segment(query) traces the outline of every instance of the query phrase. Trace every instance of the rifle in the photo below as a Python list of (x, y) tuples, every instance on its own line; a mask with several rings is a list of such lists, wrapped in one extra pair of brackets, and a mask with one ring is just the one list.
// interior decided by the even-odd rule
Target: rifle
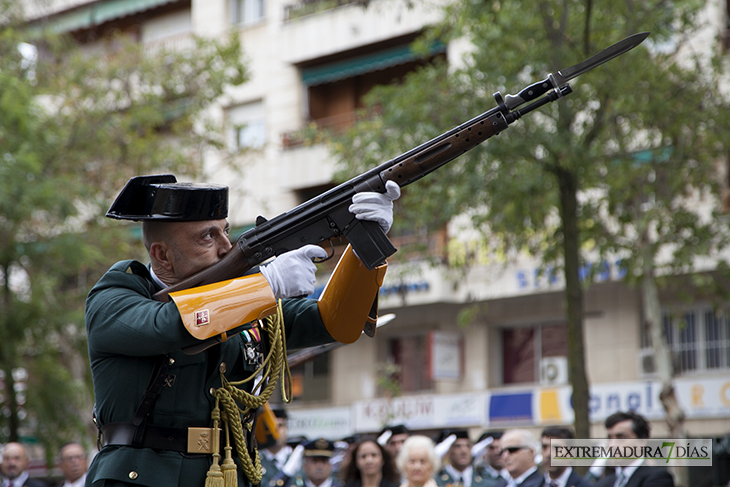
[(360, 259), (370, 271), (397, 251), (376, 222), (358, 220), (347, 210), (355, 193), (366, 191), (384, 192), (386, 181), (393, 181), (402, 187), (417, 181), (507, 128), (512, 123), (532, 111), (571, 93), (572, 89), (567, 81), (632, 49), (641, 43), (650, 33), (644, 32), (630, 36), (582, 62), (568, 68), (549, 74), (547, 78), (525, 88), (517, 94), (504, 97), (498, 91), (493, 95), (497, 103), (496, 107), (464, 123), (409, 151), (325, 192), (287, 212), (269, 220), (259, 216), (254, 227), (241, 235), (229, 253), (219, 262), (156, 294), (155, 298), (166, 303), (169, 299), (168, 293), (239, 277), (255, 266), (273, 257), (308, 244), (318, 244), (329, 241), (333, 251), (325, 260), (331, 258), (335, 251), (330, 240), (344, 236), (352, 246)]

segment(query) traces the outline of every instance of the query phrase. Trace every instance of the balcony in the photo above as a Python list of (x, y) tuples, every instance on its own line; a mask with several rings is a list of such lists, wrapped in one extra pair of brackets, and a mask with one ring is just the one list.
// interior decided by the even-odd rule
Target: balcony
[(176, 52), (182, 52), (192, 50), (195, 46), (195, 42), (190, 32), (178, 34), (164, 37), (145, 42), (145, 51), (149, 53), (155, 54), (161, 51)]
[(345, 130), (355, 122), (357, 118), (355, 112), (349, 112), (314, 120), (307, 127), (295, 131), (287, 132), (282, 134), (282, 148), (289, 149), (300, 147), (308, 143), (317, 142), (319, 139), (319, 134), (323, 131), (330, 131), (335, 133), (339, 133)]
[(344, 5), (357, 4), (362, 5), (367, 4), (368, 0), (303, 0), (296, 3), (288, 4), (284, 6), (284, 22), (286, 22), (307, 16), (309, 15), (334, 9)]

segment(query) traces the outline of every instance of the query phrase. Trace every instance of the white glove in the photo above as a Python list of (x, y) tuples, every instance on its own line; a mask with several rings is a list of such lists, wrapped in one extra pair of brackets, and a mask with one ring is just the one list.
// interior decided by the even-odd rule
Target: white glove
[(313, 262), (312, 258), (324, 258), (328, 255), (326, 250), (316, 245), (306, 245), (300, 248), (282, 254), (269, 264), (260, 268), (260, 272), (267, 280), (276, 299), (280, 299), (311, 295), (314, 291), (316, 266)]
[(289, 458), (281, 470), (284, 474), (291, 478), (295, 476), (301, 469), (303, 460), (304, 448), (303, 444), (299, 444), (293, 451)]
[(599, 458), (594, 461), (592, 465), (589, 469), (590, 474), (597, 479), (603, 475), (607, 461), (607, 458)]
[(389, 428), (388, 430), (384, 431), (377, 439), (377, 443), (382, 446), (385, 446), (391, 437), (393, 433)]
[(536, 465), (541, 465), (544, 459), (541, 453), (536, 453), (534, 456), (534, 461)]
[(436, 445), (434, 449), (437, 456), (440, 460), (448, 452), (450, 448), (457, 439), (456, 435), (452, 434), (444, 440)]
[(471, 449), (471, 454), (474, 459), (480, 459), (483, 455), (490, 444), (495, 440), (490, 436), (481, 441), (474, 445)]
[(376, 221), (386, 234), (392, 225), (393, 221), (393, 201), (399, 198), (401, 193), (400, 188), (397, 183), (388, 180), (385, 185), (386, 193), (370, 192), (364, 192), (356, 193), (352, 199), (353, 204), (349, 206), (348, 210), (360, 220)]

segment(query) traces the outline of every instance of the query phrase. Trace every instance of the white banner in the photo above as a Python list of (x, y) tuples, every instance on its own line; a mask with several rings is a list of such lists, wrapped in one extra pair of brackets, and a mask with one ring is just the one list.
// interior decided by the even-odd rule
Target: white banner
[(351, 421), (351, 409), (347, 407), (334, 408), (305, 410), (287, 410), (289, 418), (288, 422), (289, 436), (304, 436), (310, 439), (314, 439), (322, 437), (332, 440), (336, 440), (344, 438), (353, 434), (354, 430)]
[(486, 423), (486, 401), (487, 395), (483, 393), (470, 394), (407, 396), (395, 398), (389, 401), (385, 399), (357, 402), (354, 407), (355, 421), (354, 429), (359, 432), (372, 432), (381, 430), (385, 425), (403, 424), (412, 429), (440, 428), (445, 427), (467, 427), (473, 425)]

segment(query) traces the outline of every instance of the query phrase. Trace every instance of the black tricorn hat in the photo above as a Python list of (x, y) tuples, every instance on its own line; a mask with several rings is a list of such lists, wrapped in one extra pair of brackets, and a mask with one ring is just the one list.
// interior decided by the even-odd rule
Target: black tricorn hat
[(286, 410), (282, 408), (275, 408), (277, 409), (272, 408), (272, 410), (276, 418), (287, 419), (288, 419), (288, 415)]
[(392, 435), (403, 434), (409, 434), (410, 436), (410, 431), (405, 425), (399, 424), (400, 425), (389, 426), (384, 428), (380, 433), (380, 434), (384, 434), (386, 431), (390, 431)]
[(214, 220), (228, 218), (228, 187), (222, 185), (187, 183), (178, 183), (175, 176), (170, 174), (133, 177), (129, 180), (105, 215), (110, 218), (128, 220), (195, 221)]
[(445, 429), (438, 435), (436, 443), (439, 443), (446, 440), (450, 435), (455, 435), (457, 439), (469, 439), (469, 436), (467, 430), (461, 429)]

